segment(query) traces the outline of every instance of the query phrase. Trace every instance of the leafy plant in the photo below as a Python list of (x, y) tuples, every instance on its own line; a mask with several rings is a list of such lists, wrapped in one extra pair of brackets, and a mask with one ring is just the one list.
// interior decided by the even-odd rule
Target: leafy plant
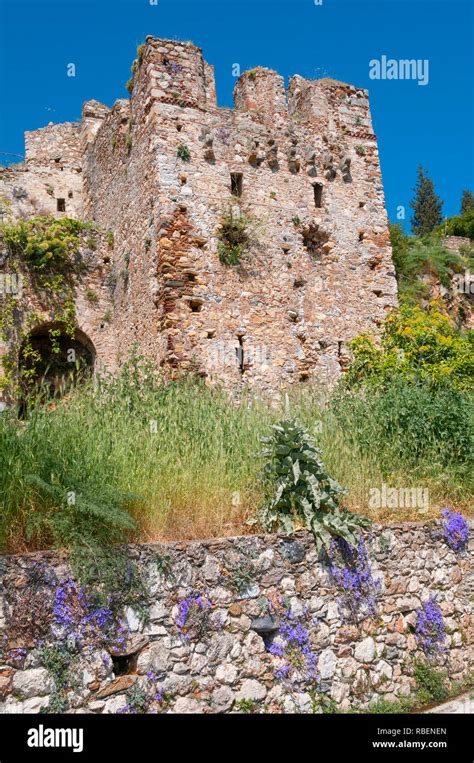
[(461, 332), (441, 310), (437, 303), (432, 303), (426, 312), (417, 306), (402, 305), (398, 311), (392, 313), (385, 321), (380, 346), (369, 335), (360, 335), (349, 344), (354, 357), (345, 380), (350, 386), (365, 383), (380, 385), (390, 384), (397, 377), (415, 384), (425, 382), (436, 388), (446, 388), (461, 391), (474, 390), (474, 331)]
[(180, 144), (177, 149), (177, 155), (181, 160), (185, 162), (189, 162), (191, 157), (191, 155), (188, 147), (184, 144)]
[(269, 499), (259, 513), (259, 522), (267, 530), (281, 529), (286, 533), (292, 533), (297, 526), (304, 526), (313, 533), (318, 548), (324, 547), (329, 550), (333, 538), (341, 537), (353, 545), (357, 543), (358, 532), (360, 528), (369, 524), (368, 520), (361, 516), (354, 515), (339, 506), (341, 496), (345, 492), (337, 482), (328, 475), (321, 457), (321, 453), (306, 430), (294, 420), (285, 420), (273, 427), (273, 436), (261, 438), (267, 446), (262, 455), (268, 459), (264, 471), (269, 493)]
[(234, 701), (233, 710), (239, 712), (243, 714), (255, 714), (259, 712), (260, 707), (258, 701), (247, 698), (242, 699)]
[(366, 150), (364, 146), (362, 145), (357, 145), (355, 148), (357, 155), (361, 156), (365, 156), (366, 152)]
[(441, 702), (446, 699), (449, 693), (447, 686), (447, 676), (445, 672), (424, 660), (415, 658), (413, 666), (413, 673), (416, 683), (418, 700), (423, 704), (427, 704), (434, 701)]
[(218, 255), (221, 263), (228, 266), (237, 265), (248, 255), (251, 246), (253, 242), (253, 237), (250, 228), (252, 222), (250, 218), (241, 213), (237, 215), (231, 211), (222, 215), (217, 233), (218, 243)]

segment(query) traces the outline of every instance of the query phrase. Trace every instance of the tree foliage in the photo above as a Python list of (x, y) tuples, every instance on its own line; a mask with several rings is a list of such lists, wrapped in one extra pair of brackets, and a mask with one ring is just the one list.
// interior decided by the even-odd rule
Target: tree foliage
[(442, 222), (442, 209), (443, 203), (435, 191), (433, 182), (428, 176), (424, 168), (420, 166), (418, 169), (417, 182), (415, 188), (415, 196), (410, 205), (414, 212), (412, 220), (412, 230), (415, 236), (423, 236), (432, 232), (434, 228)]

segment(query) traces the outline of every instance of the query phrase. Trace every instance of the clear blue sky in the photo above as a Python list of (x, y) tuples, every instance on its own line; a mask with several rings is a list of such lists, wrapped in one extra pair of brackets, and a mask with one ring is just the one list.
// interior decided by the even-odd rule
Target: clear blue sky
[[(147, 34), (192, 41), (202, 47), (206, 60), (215, 65), (219, 105), (231, 106), (233, 85), (232, 64), (239, 63), (242, 71), (260, 64), (275, 69), (287, 78), (295, 73), (311, 78), (327, 76), (369, 88), (373, 120), (378, 138), (389, 217), (394, 221), (398, 204), (408, 207), (419, 163), (425, 165), (445, 203), (444, 214), (457, 214), (461, 192), (466, 187), (474, 191), (473, 116), (473, 0), (324, 0), (320, 6), (313, 0), (158, 0), (153, 6), (149, 0), (42, 0), (0, 0), (0, 94), (1, 102), (0, 151), (23, 153), (23, 130), (40, 128), (48, 123), (79, 119), (84, 100), (97, 99), (111, 106), (115, 99), (128, 96), (124, 87), (136, 49)], [(369, 80), (369, 60), (383, 56), (395, 59), (429, 59), (429, 83), (422, 87), (415, 81)], [(67, 63), (76, 64), (76, 78), (66, 76)], [(12, 160), (0, 155), (3, 164)]]

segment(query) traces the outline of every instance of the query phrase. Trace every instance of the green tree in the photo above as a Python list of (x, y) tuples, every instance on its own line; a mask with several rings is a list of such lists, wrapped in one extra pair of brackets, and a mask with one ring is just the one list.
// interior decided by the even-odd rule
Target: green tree
[(418, 168), (417, 182), (415, 188), (415, 198), (410, 202), (410, 206), (414, 211), (413, 217), (411, 222), (413, 234), (417, 236), (423, 236), (428, 234), (438, 225), (442, 222), (442, 210), (443, 202), (435, 192), (433, 181), (427, 175), (423, 167)]
[(464, 190), (462, 194), (461, 201), (461, 208), (460, 213), (463, 214), (469, 211), (474, 211), (474, 195), (468, 190)]

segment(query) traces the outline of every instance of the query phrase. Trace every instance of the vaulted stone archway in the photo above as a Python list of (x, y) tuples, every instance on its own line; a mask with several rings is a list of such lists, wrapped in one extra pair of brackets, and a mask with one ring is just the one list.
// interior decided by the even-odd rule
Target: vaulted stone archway
[(18, 358), (19, 374), (23, 400), (32, 392), (39, 391), (47, 397), (52, 396), (59, 397), (80, 379), (86, 379), (93, 374), (96, 357), (95, 347), (89, 337), (77, 327), (72, 335), (61, 322), (47, 322), (32, 329), (22, 343)]

